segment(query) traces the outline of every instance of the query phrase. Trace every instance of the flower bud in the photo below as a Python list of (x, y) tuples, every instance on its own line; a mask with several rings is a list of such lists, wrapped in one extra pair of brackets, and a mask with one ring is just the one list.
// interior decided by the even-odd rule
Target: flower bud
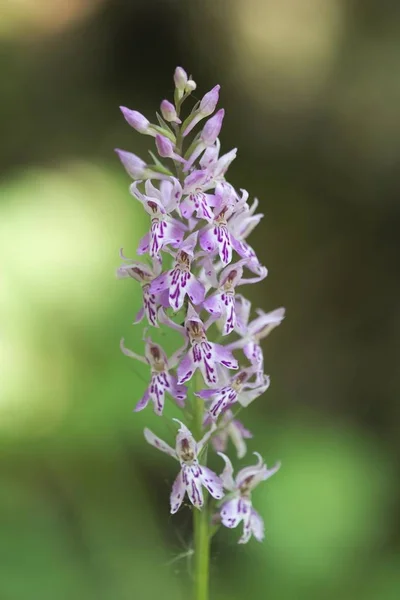
[(132, 110), (122, 106), (119, 107), (124, 117), (130, 126), (140, 133), (144, 134), (149, 133), (150, 122), (140, 113), (138, 111)]
[(204, 95), (200, 103), (199, 109), (199, 113), (201, 113), (203, 117), (211, 115), (215, 109), (219, 99), (219, 95), (220, 85), (216, 85), (214, 88)]
[(117, 148), (115, 151), (124, 167), (129, 175), (134, 179), (140, 179), (145, 176), (147, 164), (144, 161), (134, 154)]
[(204, 144), (208, 146), (213, 144), (217, 138), (221, 130), (222, 124), (224, 117), (224, 109), (220, 109), (213, 117), (208, 120), (203, 129), (200, 137)]
[(160, 108), (162, 115), (165, 120), (165, 121), (170, 122), (181, 123), (181, 121), (177, 116), (176, 110), (173, 104), (167, 100), (163, 100), (161, 103)]
[(186, 72), (185, 71), (182, 67), (176, 67), (174, 75), (174, 81), (176, 88), (182, 92), (185, 91), (185, 87), (188, 81), (188, 77)]
[(172, 144), (170, 140), (164, 136), (157, 134), (155, 139), (158, 153), (162, 157), (170, 157), (174, 154), (174, 149)]
[(197, 87), (197, 85), (195, 81), (191, 79), (189, 79), (186, 84), (185, 87), (185, 91), (186, 93), (190, 93), (194, 91)]

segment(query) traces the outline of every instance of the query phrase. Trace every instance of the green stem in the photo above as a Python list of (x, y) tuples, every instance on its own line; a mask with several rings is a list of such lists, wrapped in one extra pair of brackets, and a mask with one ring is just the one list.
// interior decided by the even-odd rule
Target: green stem
[[(193, 508), (194, 546), (194, 600), (208, 600), (209, 596), (209, 579), (210, 545), (211, 540), (210, 536), (209, 516), (207, 492), (204, 489), (205, 495), (204, 507), (200, 510)], [(196, 396), (193, 397), (194, 407), (194, 414), (193, 429), (197, 440), (201, 439), (203, 432), (204, 401)], [(201, 375), (197, 374), (196, 378), (196, 389), (200, 389), (201, 385), (199, 379)], [(202, 464), (206, 464), (207, 458), (207, 449), (202, 455)]]
[(210, 548), (209, 521), (207, 505), (205, 505), (202, 510), (194, 509), (193, 513), (194, 521), (194, 535), (195, 551), (194, 560), (195, 564), (194, 583), (194, 600), (208, 600), (209, 596), (209, 570)]

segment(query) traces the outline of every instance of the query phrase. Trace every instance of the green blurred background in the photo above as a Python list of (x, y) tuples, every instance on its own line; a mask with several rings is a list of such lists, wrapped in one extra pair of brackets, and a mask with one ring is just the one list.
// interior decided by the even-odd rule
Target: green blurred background
[(212, 554), (212, 599), (225, 600), (238, 598), (388, 600), (400, 597), (400, 561), (399, 308), (400, 4), (391, 0), (158, 0), (2, 0), (0, 23), (1, 98), (0, 278), (0, 600), (64, 600), (187, 599), (192, 575), (191, 511), (188, 507), (171, 519), (167, 499), (176, 470), (173, 461), (144, 444), (142, 429), (147, 424), (163, 436), (169, 432), (148, 410), (137, 415), (131, 412), (145, 386), (141, 372), (119, 352), (119, 337), (140, 351), (140, 333), (130, 324), (141, 303), (135, 283), (115, 280), (119, 246), (131, 257), (148, 221), (128, 192), (129, 181), (112, 150), (117, 146), (145, 156), (152, 140), (138, 136), (124, 121), (117, 106), (136, 108), (151, 118), (163, 97), (173, 98), (172, 73), (178, 63), (189, 71), (198, 84), (198, 97), (218, 82), (222, 84), (221, 105), (227, 110), (221, 139), (225, 150), (238, 145), (239, 153), (229, 172), (231, 182), (259, 197), (265, 218), (250, 240), (271, 273), (263, 283), (243, 291), (267, 311), (284, 304), (288, 317), (265, 344), (267, 372), (273, 377), (270, 390), (245, 413), (245, 423), (256, 435), (248, 449), (260, 451), (269, 464), (280, 458), (284, 466), (276, 477), (255, 492), (255, 502), (266, 522), (266, 542), (237, 546), (238, 531), (223, 531), (216, 537)]

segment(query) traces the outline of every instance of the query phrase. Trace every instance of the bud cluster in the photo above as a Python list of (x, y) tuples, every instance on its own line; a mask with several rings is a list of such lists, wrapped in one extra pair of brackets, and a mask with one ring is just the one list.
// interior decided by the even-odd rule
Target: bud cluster
[[(268, 313), (258, 309), (256, 318), (251, 318), (251, 303), (236, 289), (243, 285), (256, 283), (267, 277), (267, 271), (246, 239), (264, 215), (256, 213), (258, 202), (248, 203), (248, 193), (244, 190), (237, 191), (226, 179), (227, 169), (236, 156), (236, 148), (221, 156), (219, 136), (224, 118), (223, 108), (215, 112), (219, 98), (220, 85), (216, 86), (203, 96), (184, 120), (181, 114), (182, 106), (196, 88), (196, 83), (178, 66), (174, 75), (175, 90), (173, 103), (165, 99), (161, 103), (156, 125), (137, 111), (121, 107), (124, 118), (137, 132), (154, 137), (158, 157), (151, 154), (154, 163), (148, 164), (132, 153), (117, 149), (118, 156), (133, 181), (129, 190), (149, 216), (149, 230), (139, 243), (137, 253), (143, 260), (129, 259), (120, 251), (122, 263), (117, 272), (120, 277), (130, 277), (141, 285), (143, 304), (134, 323), (146, 322), (143, 357), (126, 348), (122, 339), (121, 348), (124, 354), (147, 365), (150, 371), (148, 387), (136, 406), (135, 411), (141, 411), (151, 402), (157, 415), (162, 416), (166, 401), (172, 400), (182, 412), (184, 422), (180, 421), (174, 449), (146, 428), (144, 434), (147, 442), (178, 461), (180, 469), (173, 485), (170, 500), (170, 513), (176, 513), (183, 503), (186, 493), (192, 505), (201, 510), (207, 502), (203, 489), (215, 500), (208, 500), (212, 522), (233, 528), (243, 521), (243, 534), (238, 542), (246, 543), (252, 535), (260, 542), (264, 536), (263, 520), (252, 506), (251, 493), (254, 487), (277, 471), (279, 464), (269, 470), (257, 452), (258, 464), (241, 469), (234, 479), (232, 463), (226, 454), (229, 441), (233, 444), (240, 459), (246, 455), (246, 441), (253, 436), (236, 417), (238, 412), (262, 395), (269, 388), (270, 380), (264, 373), (263, 353), (260, 343), (284, 318), (283, 307)], [(181, 334), (182, 344), (171, 357), (148, 334), (148, 328), (171, 328)], [(226, 464), (220, 477), (205, 465), (205, 446), (214, 449)], [(192, 139), (187, 138), (195, 127), (208, 118)]]

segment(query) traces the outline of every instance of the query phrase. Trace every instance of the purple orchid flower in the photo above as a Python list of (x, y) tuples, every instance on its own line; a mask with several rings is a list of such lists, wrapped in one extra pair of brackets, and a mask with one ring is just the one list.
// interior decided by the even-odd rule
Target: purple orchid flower
[(145, 184), (145, 194), (141, 193), (138, 188), (140, 182), (134, 182), (130, 188), (131, 194), (142, 203), (144, 208), (151, 218), (151, 230), (142, 239), (139, 244), (138, 250), (138, 254), (143, 254), (148, 252), (152, 258), (160, 256), (160, 252), (166, 245), (179, 246), (183, 240), (184, 234), (187, 229), (185, 225), (176, 219), (170, 216), (170, 213), (177, 208), (182, 193), (182, 189), (178, 180), (174, 178), (161, 181), (159, 190), (148, 179)]
[[(251, 432), (238, 420), (234, 418), (233, 412), (228, 408), (222, 415), (219, 421), (217, 429), (211, 439), (211, 444), (216, 452), (225, 452), (228, 446), (228, 440), (230, 439), (236, 450), (238, 459), (242, 458), (246, 455), (247, 449), (245, 439), (251, 439), (253, 436)], [(212, 420), (208, 414), (203, 424), (208, 425)]]
[(198, 305), (203, 302), (205, 294), (205, 287), (191, 272), (191, 265), (194, 255), (194, 251), (197, 241), (198, 232), (194, 232), (185, 239), (176, 255), (174, 268), (160, 275), (154, 279), (150, 286), (150, 292), (157, 294), (167, 291), (170, 306), (176, 311), (182, 308), (186, 295), (187, 295), (193, 304)]
[(227, 267), (220, 274), (217, 291), (212, 294), (204, 301), (203, 306), (207, 311), (217, 319), (222, 318), (222, 335), (228, 335), (236, 328), (237, 322), (235, 299), (235, 288), (240, 285), (253, 283), (263, 280), (267, 275), (267, 269), (261, 266), (257, 267), (258, 272), (258, 276), (253, 278), (243, 278), (243, 267), (247, 266), (253, 270), (253, 262), (245, 259)]
[(144, 435), (147, 442), (180, 462), (181, 469), (174, 482), (170, 498), (171, 513), (173, 514), (177, 512), (182, 504), (186, 492), (192, 504), (197, 508), (201, 509), (204, 503), (202, 487), (205, 487), (211, 495), (218, 500), (222, 499), (224, 494), (222, 480), (212, 470), (205, 466), (199, 464), (199, 455), (215, 429), (210, 429), (199, 442), (196, 442), (190, 430), (182, 423), (176, 419), (173, 419), (180, 424), (176, 439), (176, 447), (174, 449), (146, 428), (144, 431)]
[(125, 347), (123, 338), (120, 343), (121, 351), (127, 356), (149, 365), (151, 369), (151, 378), (150, 383), (142, 398), (135, 407), (134, 412), (138, 412), (144, 409), (151, 399), (154, 405), (154, 411), (157, 415), (161, 416), (163, 412), (165, 400), (165, 394), (167, 393), (174, 399), (178, 406), (183, 407), (187, 394), (187, 387), (178, 384), (176, 376), (171, 374), (170, 370), (176, 367), (181, 351), (177, 351), (169, 360), (160, 345), (153, 342), (150, 337), (145, 340), (145, 357), (139, 355)]
[(259, 309), (256, 310), (259, 316), (248, 324), (251, 304), (247, 301), (244, 304), (239, 297), (235, 305), (237, 314), (239, 313), (239, 320), (240, 324), (237, 330), (243, 336), (238, 340), (228, 345), (231, 350), (241, 348), (246, 356), (258, 373), (263, 373), (263, 354), (261, 346), (259, 342), (270, 334), (272, 330), (280, 324), (284, 318), (286, 310), (282, 307), (267, 313)]
[(259, 453), (254, 453), (258, 458), (258, 462), (256, 465), (244, 468), (239, 471), (235, 480), (233, 477), (233, 468), (230, 459), (224, 454), (220, 452), (219, 454), (225, 461), (226, 465), (221, 477), (225, 489), (230, 492), (228, 500), (222, 504), (220, 511), (221, 521), (223, 525), (229, 528), (233, 528), (237, 527), (239, 523), (243, 521), (243, 533), (238, 543), (247, 543), (252, 535), (259, 541), (262, 541), (264, 537), (264, 524), (261, 517), (252, 506), (251, 495), (252, 490), (262, 481), (266, 480), (276, 473), (280, 466), (278, 462), (273, 468), (268, 469)]
[(180, 203), (180, 214), (186, 219), (191, 219), (195, 211), (198, 219), (204, 219), (209, 222), (213, 221), (214, 216), (212, 208), (215, 204), (215, 200), (214, 195), (205, 193), (213, 185), (206, 170), (195, 170), (187, 176), (184, 181), (183, 192), (183, 198)]
[(117, 269), (117, 278), (125, 278), (130, 277), (140, 283), (142, 287), (143, 306), (137, 314), (134, 320), (134, 324), (140, 323), (146, 314), (149, 324), (158, 328), (157, 315), (157, 311), (160, 306), (167, 306), (165, 295), (151, 291), (151, 283), (159, 274), (161, 270), (161, 262), (153, 258), (153, 264), (152, 268), (145, 264), (131, 259), (124, 256), (122, 247), (119, 254), (122, 260), (126, 262)]
[(186, 339), (190, 346), (189, 350), (181, 361), (177, 369), (178, 381), (179, 385), (185, 383), (191, 379), (196, 371), (199, 369), (207, 386), (215, 386), (218, 382), (219, 378), (217, 366), (220, 365), (229, 369), (238, 369), (238, 362), (227, 347), (207, 340), (206, 327), (196, 311), (191, 304), (189, 304), (184, 326), (180, 326), (167, 317), (164, 311), (160, 308), (159, 315), (160, 321), (179, 331)]
[(204, 389), (194, 394), (205, 400), (212, 400), (211, 404), (208, 410), (212, 419), (216, 420), (223, 411), (238, 401), (241, 406), (246, 407), (267, 390), (270, 384), (270, 378), (264, 374), (258, 375), (255, 382), (248, 382), (254, 373), (254, 369), (245, 369), (236, 374), (228, 380), (224, 386), (220, 388)]

